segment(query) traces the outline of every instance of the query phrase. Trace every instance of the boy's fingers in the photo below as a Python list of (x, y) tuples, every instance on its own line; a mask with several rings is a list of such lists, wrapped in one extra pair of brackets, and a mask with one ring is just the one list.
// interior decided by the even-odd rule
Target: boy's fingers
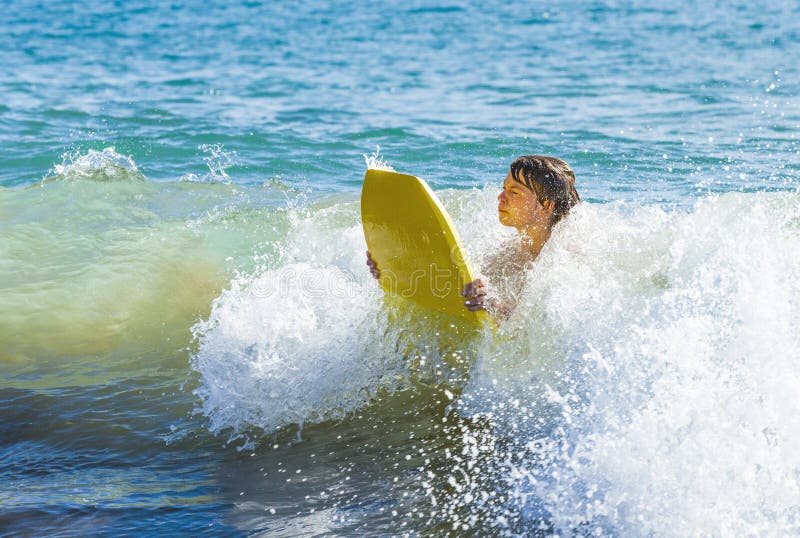
[(476, 287), (474, 288), (466, 289), (462, 292), (462, 296), (469, 297), (481, 297), (486, 295), (485, 291), (483, 287)]
[(474, 282), (470, 282), (465, 285), (463, 292), (462, 290), (462, 296), (469, 296), (473, 294), (472, 292), (473, 288)]
[(466, 284), (463, 292), (462, 293), (463, 296), (475, 295), (478, 290), (483, 290), (484, 285), (481, 279), (477, 279), (473, 281)]
[(483, 288), (477, 288), (479, 289), (466, 290), (460, 294), (464, 297), (482, 297), (486, 295), (486, 293)]

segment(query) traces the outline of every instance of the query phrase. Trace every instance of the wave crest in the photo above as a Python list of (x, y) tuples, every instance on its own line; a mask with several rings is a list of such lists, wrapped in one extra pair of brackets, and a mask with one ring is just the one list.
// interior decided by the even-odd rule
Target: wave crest
[(63, 180), (84, 180), (102, 182), (147, 181), (146, 177), (140, 172), (136, 164), (131, 157), (117, 153), (114, 147), (107, 147), (100, 151), (90, 149), (86, 154), (74, 153), (67, 153), (62, 156), (62, 163), (54, 166), (50, 174), (42, 180), (42, 185), (48, 182)]

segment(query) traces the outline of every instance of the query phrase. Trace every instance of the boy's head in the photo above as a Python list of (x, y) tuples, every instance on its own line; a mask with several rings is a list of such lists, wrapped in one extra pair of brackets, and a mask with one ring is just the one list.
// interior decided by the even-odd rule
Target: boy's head
[(580, 199), (575, 187), (575, 174), (568, 164), (559, 158), (539, 155), (526, 155), (516, 159), (510, 166), (510, 176), (516, 181), (531, 190), (542, 205), (549, 201), (554, 205), (552, 220), (551, 224), (554, 224), (563, 218)]

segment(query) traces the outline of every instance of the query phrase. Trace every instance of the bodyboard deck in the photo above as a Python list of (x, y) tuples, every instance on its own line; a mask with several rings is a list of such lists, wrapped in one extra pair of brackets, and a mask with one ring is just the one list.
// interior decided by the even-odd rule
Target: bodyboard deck
[(463, 252), (460, 240), (452, 221), (436, 195), (424, 181), (414, 176), (389, 171), (369, 169), (365, 176), (361, 198), (362, 222), (368, 249), (380, 272), (379, 283), (387, 294), (411, 301), (427, 309), (460, 318), (474, 325), (483, 325), (488, 318), (486, 311), (468, 311), (461, 293), (466, 283), (476, 279)]

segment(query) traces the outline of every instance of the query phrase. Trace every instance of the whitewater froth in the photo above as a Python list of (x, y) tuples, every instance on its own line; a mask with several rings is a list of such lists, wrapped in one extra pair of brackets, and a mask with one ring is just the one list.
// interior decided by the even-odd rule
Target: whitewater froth
[[(477, 463), (501, 476), (511, 500), (505, 507), (533, 525), (546, 521), (562, 533), (664, 535), (760, 532), (770, 528), (797, 529), (800, 459), (796, 456), (800, 441), (796, 393), (800, 387), (800, 299), (796, 194), (731, 194), (701, 201), (689, 212), (668, 213), (655, 208), (583, 207), (550, 242), (529, 278), (526, 305), (517, 314), (514, 342), (498, 344), (495, 352), (483, 356), (464, 396), (464, 407), (491, 417), (495, 434), (506, 441), (508, 447)], [(511, 355), (527, 369), (505, 370), (506, 356)], [(519, 401), (540, 412), (520, 412)], [(527, 348), (527, 361), (519, 361), (519, 349)], [(543, 429), (541, 416), (549, 415), (551, 423)]]
[(202, 384), (197, 390), (205, 414), (210, 417), (212, 431), (229, 430), (234, 438), (254, 427), (268, 432), (286, 426), (339, 418), (365, 404), (379, 390), (389, 388), (405, 373), (402, 359), (382, 348), (387, 322), (379, 290), (362, 268), (365, 247), (358, 227), (352, 225), (354, 204), (343, 204), (310, 212), (303, 209), (291, 210), (291, 231), (279, 248), (280, 256), (250, 273), (239, 275), (213, 304), (210, 317), (193, 328), (199, 347), (193, 358), (193, 367), (202, 374)]
[[(792, 529), (798, 523), (799, 415), (795, 395), (800, 387), (800, 280), (797, 193), (710, 196), (686, 211), (628, 204), (583, 204), (558, 228), (530, 273), (520, 305), (494, 338), (469, 343), (474, 360), (467, 385), (453, 409), (483, 425), (463, 427), (462, 458), (449, 478), (459, 487), (444, 499), (429, 482), (430, 494), (455, 525), (480, 524), (503, 534), (523, 534), (539, 527), (562, 533), (649, 535), (773, 528)], [(198, 391), (213, 431), (240, 434), (254, 428), (268, 432), (284, 426), (338, 418), (371, 402), (371, 395), (409, 376), (408, 346), (401, 351), (390, 337), (380, 292), (363, 267), (363, 243), (355, 204), (347, 202), (294, 213), (281, 255), (256, 272), (238, 277), (214, 303), (209, 319), (195, 326), (198, 345), (192, 364), (202, 378)], [(488, 189), (475, 192), (445, 192), (441, 194), (472, 254), (507, 237), (488, 211), (495, 193)], [(484, 499), (483, 493), (494, 488), (501, 494)]]

